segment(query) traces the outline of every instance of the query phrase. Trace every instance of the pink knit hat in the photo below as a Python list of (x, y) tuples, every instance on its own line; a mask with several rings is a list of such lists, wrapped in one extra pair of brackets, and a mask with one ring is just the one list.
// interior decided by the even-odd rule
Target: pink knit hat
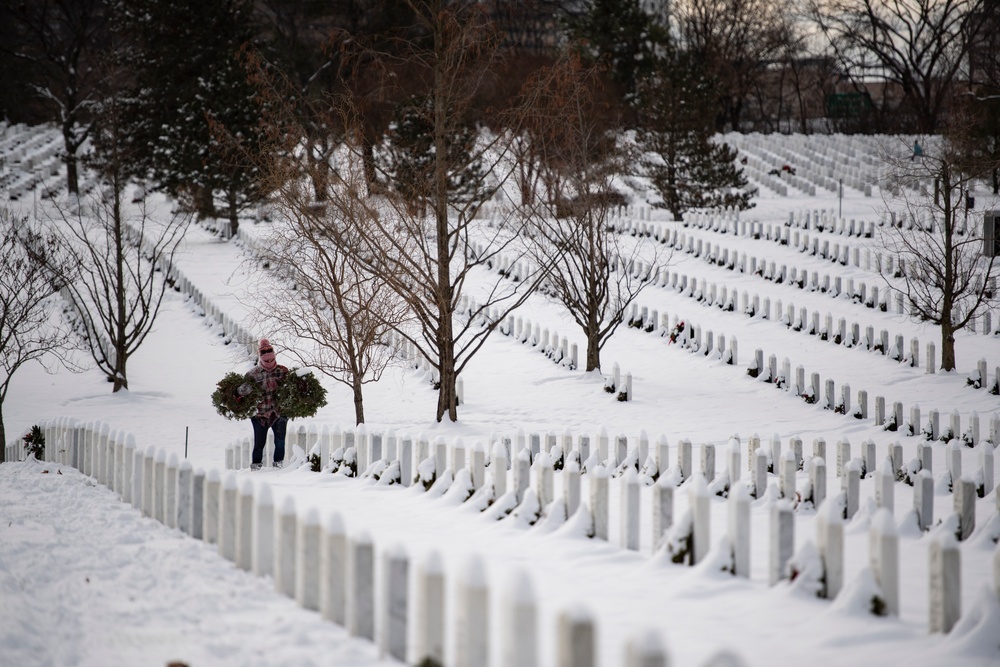
[(258, 351), (259, 356), (266, 361), (270, 361), (274, 359), (275, 352), (270, 342), (266, 338), (260, 340)]

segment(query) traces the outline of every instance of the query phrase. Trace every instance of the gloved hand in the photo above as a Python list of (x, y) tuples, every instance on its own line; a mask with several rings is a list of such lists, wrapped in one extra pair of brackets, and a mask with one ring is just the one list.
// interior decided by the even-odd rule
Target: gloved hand
[(238, 393), (240, 396), (244, 396), (252, 392), (252, 388), (249, 384), (245, 383), (238, 386)]

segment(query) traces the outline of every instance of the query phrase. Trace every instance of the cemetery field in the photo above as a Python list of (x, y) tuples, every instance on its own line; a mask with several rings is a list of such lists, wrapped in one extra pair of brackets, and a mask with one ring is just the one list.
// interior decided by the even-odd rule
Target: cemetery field
[[(446, 665), (636, 665), (659, 644), (673, 665), (987, 665), (1000, 663), (1000, 534), (995, 447), (1000, 441), (1000, 398), (990, 392), (1000, 365), (1000, 311), (986, 314), (957, 336), (957, 371), (940, 372), (940, 331), (909, 317), (876, 269), (896, 260), (878, 242), (891, 208), (879, 192), (878, 146), (904, 152), (912, 138), (746, 137), (733, 140), (759, 193), (750, 211), (691, 214), (681, 223), (646, 205), (641, 179), (626, 179), (635, 204), (614, 216), (613, 225), (648, 263), (623, 268), (653, 277), (602, 354), (602, 372), (581, 371), (585, 340), (563, 307), (537, 293), (493, 335), (463, 374), (459, 423), (435, 423), (433, 377), (402, 346), (381, 381), (365, 386), (366, 425), (355, 429), (350, 389), (323, 376), (329, 402), (314, 418), (290, 422), (286, 467), (250, 473), (246, 453), (251, 426), (217, 416), (208, 397), (224, 374), (251, 368), (245, 342), (272, 335), (262, 328), (258, 290), (269, 288), (253, 250), (268, 241), (275, 224), (243, 220), (239, 238), (226, 242), (207, 226), (191, 226), (169, 272), (174, 281), (152, 334), (129, 365), (130, 390), (113, 395), (100, 372), (26, 367), (15, 376), (3, 407), (9, 442), (37, 423), (48, 429), (47, 462), (6, 463), (0, 470), (0, 569), (14, 603), (1, 612), (0, 651), (18, 664), (164, 664), (171, 658), (212, 665), (299, 664), (390, 664), (397, 657), (414, 664), (438, 650)], [(60, 199), (51, 132), (7, 127), (0, 138), (7, 206), (44, 219)], [(59, 578), (81, 579), (108, 552), (121, 571), (95, 593)], [(15, 500), (35, 492), (39, 506), (75, 508), (94, 536), (59, 523), (61, 514)], [(180, 565), (205, 595), (179, 599), (168, 592)], [(89, 609), (113, 614), (115, 625), (59, 623)], [(361, 478), (329, 472), (351, 444)], [(468, 296), (480, 299), (500, 267), (480, 270)], [(412, 479), (430, 466), (437, 480), (429, 491)], [(281, 364), (296, 341), (273, 339)], [(46, 647), (50, 638), (72, 648), (73, 660)], [(349, 570), (337, 580), (333, 553), (344, 555)], [(239, 519), (264, 516), (273, 535)], [(305, 454), (315, 451), (325, 471), (312, 473)], [(1000, 208), (981, 191), (976, 208)], [(167, 213), (171, 203), (151, 195), (155, 210)], [(443, 586), (443, 605), (433, 604), (435, 583)], [(768, 173), (794, 164), (795, 177)], [(737, 662), (711, 661), (724, 651)]]

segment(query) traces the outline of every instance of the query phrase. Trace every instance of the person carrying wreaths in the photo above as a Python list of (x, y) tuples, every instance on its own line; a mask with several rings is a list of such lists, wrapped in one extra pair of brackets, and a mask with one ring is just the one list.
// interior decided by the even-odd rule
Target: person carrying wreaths
[(273, 463), (275, 467), (281, 467), (284, 459), (285, 442), (288, 417), (279, 414), (278, 391), (289, 372), (288, 368), (277, 363), (274, 348), (267, 339), (262, 339), (259, 344), (259, 363), (244, 375), (247, 381), (238, 388), (239, 396), (246, 396), (255, 392), (251, 382), (260, 388), (262, 395), (257, 404), (255, 416), (250, 417), (254, 433), (254, 443), (252, 454), (251, 470), (259, 470), (262, 466), (263, 453), (268, 429), (274, 432), (274, 450)]

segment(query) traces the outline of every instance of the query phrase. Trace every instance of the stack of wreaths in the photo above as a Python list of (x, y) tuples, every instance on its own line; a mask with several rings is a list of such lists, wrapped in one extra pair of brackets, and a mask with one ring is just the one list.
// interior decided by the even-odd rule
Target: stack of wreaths
[[(326, 391), (315, 376), (310, 372), (292, 368), (277, 389), (276, 395), (279, 414), (291, 419), (295, 418), (312, 417), (322, 407), (326, 405)], [(218, 413), (228, 419), (248, 419), (256, 414), (257, 405), (263, 397), (263, 390), (258, 383), (249, 380), (242, 374), (231, 372), (219, 381), (212, 395), (212, 402)], [(241, 395), (239, 389), (244, 385), (251, 389), (249, 393)]]

